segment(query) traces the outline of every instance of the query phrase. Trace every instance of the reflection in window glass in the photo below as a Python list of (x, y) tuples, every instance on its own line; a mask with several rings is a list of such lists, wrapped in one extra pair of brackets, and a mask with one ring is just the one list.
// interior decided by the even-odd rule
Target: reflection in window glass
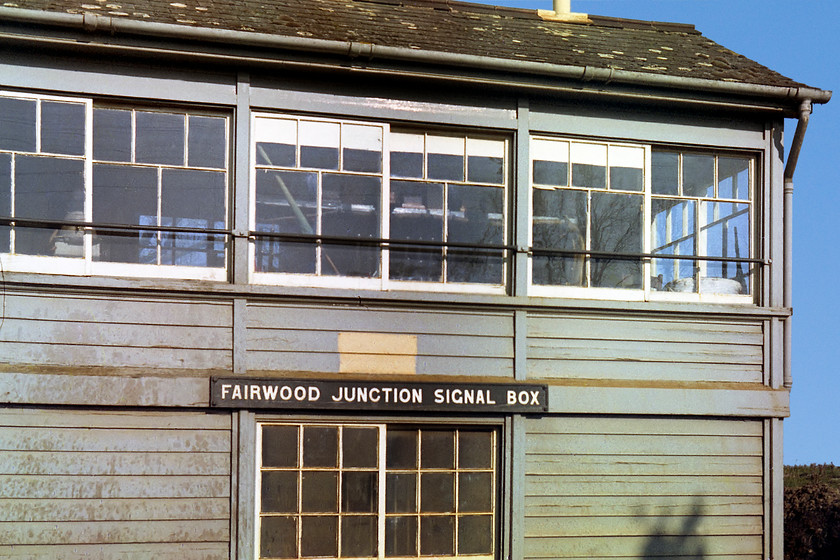
[(33, 99), (22, 99), (0, 96), (0, 150), (30, 152), (37, 152), (36, 141), (37, 130), (36, 126), (37, 112), (37, 101)]
[[(535, 251), (531, 261), (531, 276), (533, 285), (638, 289), (642, 287), (642, 262), (640, 257), (618, 256), (609, 258), (601, 256), (587, 256), (587, 251), (637, 255), (643, 252), (643, 209), (644, 199), (643, 195), (623, 194), (618, 191), (644, 192), (645, 151), (643, 147), (534, 138), (531, 143), (533, 160), (532, 217), (532, 245)], [(571, 183), (565, 176), (571, 168)]]
[[(708, 257), (724, 257), (728, 259), (747, 259), (752, 253), (750, 241), (752, 234), (751, 201), (753, 189), (752, 158), (736, 156), (718, 156), (707, 154), (683, 154), (675, 152), (653, 152), (652, 177), (655, 185), (661, 176), (680, 189), (664, 190), (652, 199), (651, 226), (652, 252), (657, 254)], [(748, 262), (661, 258), (651, 261), (651, 288), (660, 291), (733, 295), (751, 293), (752, 264)], [(744, 202), (730, 202), (726, 199)]]
[(128, 110), (106, 109), (96, 108), (93, 113), (93, 139), (94, 159), (102, 161), (125, 162), (130, 162), (132, 158), (132, 112)]
[[(11, 168), (11, 154), (0, 153), (0, 216), (12, 216), (11, 190), (12, 181)], [(10, 248), (10, 237), (11, 227), (0, 224), (0, 252), (9, 252)]]
[(80, 103), (51, 102), (43, 101), (41, 109), (41, 151), (45, 153), (52, 153), (70, 155), (85, 155), (85, 126), (86, 106)]
[(180, 166), (184, 166), (185, 142), (185, 114), (137, 111), (135, 115), (136, 123), (135, 146), (135, 162), (140, 163), (145, 163)]
[[(84, 164), (82, 160), (34, 156), (16, 156), (14, 182), (15, 186), (14, 215), (22, 218), (47, 220), (84, 222)], [(35, 255), (51, 255), (69, 257), (84, 257), (83, 232), (71, 227), (63, 227), (58, 229), (40, 228), (16, 228), (15, 249), (17, 253)]]
[[(259, 467), (259, 557), (295, 559), (314, 557), (335, 558), (453, 556), (464, 553), (486, 560), (494, 558), (497, 497), (496, 432), (478, 427), (463, 429), (422, 429), (381, 425), (266, 424), (261, 426), (262, 461)], [(275, 461), (281, 443), (285, 448), (284, 456), (303, 456), (302, 464), (282, 458)], [(306, 452), (307, 445), (321, 445), (318, 451)], [(384, 454), (376, 453), (384, 438)], [(385, 507), (380, 509), (380, 498)]]
[(195, 115), (190, 115), (188, 119), (189, 132), (188, 151), (188, 165), (192, 167), (205, 167), (221, 169), (225, 168), (227, 143), (226, 138), (226, 119), (219, 117), (211, 117)]
[[(130, 226), (135, 225), (146, 225), (156, 223), (158, 200), (158, 172), (153, 168), (106, 164), (95, 164), (93, 168), (93, 222), (106, 223)], [(93, 258), (103, 261), (148, 264), (155, 264), (157, 260), (157, 237), (154, 231), (127, 231), (119, 233), (97, 233), (94, 238), (100, 253)]]

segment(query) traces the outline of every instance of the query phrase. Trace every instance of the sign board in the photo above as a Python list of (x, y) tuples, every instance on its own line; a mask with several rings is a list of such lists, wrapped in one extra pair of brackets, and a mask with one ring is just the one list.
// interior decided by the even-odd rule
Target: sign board
[(464, 383), (413, 383), (377, 381), (211, 378), (210, 406), (229, 408), (256, 408), (310, 410), (427, 411), (512, 414), (545, 413), (548, 409), (548, 391), (546, 385), (526, 384)]

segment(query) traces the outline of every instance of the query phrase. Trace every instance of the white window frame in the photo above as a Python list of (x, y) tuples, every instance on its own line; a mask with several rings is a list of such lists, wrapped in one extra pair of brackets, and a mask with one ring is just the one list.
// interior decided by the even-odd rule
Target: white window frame
[[(262, 486), (261, 478), (262, 468), (263, 427), (270, 426), (373, 428), (377, 429), (379, 442), (377, 472), (378, 495), (377, 520), (378, 541), (377, 546), (377, 560), (454, 560), (458, 559), (473, 560), (495, 560), (499, 557), (501, 542), (501, 525), (500, 520), (502, 504), (500, 487), (503, 483), (501, 452), (503, 430), (500, 425), (493, 423), (471, 423), (467, 424), (398, 420), (384, 418), (377, 422), (369, 422), (337, 419), (333, 421), (322, 420), (264, 419), (256, 422), (253, 472), (254, 476), (253, 531), (253, 559), (260, 560)], [(386, 506), (386, 476), (389, 471), (386, 465), (386, 442), (388, 429), (393, 426), (420, 430), (467, 430), (471, 428), (483, 428), (493, 433), (492, 463), (490, 469), (481, 469), (492, 471), (492, 492), (491, 512), (493, 532), (491, 540), (492, 550), (490, 554), (458, 554), (457, 549), (452, 556), (424, 556), (418, 551), (418, 556), (385, 556)], [(298, 457), (296, 470), (303, 470), (303, 448), (299, 439), (296, 452)], [(349, 557), (319, 557), (319, 560), (345, 560)], [(450, 469), (456, 476), (460, 472), (471, 472), (457, 467)], [(334, 470), (339, 473), (343, 472), (342, 461), (339, 457), (339, 464)], [(418, 515), (422, 515), (419, 494), (417, 500)], [(418, 475), (425, 470), (418, 464), (417, 469)], [(342, 452), (341, 440), (338, 441), (338, 453)], [(441, 469), (430, 469), (426, 472), (441, 472)], [(300, 537), (300, 527), (298, 527), (298, 545)], [(338, 503), (341, 504), (339, 488)], [(298, 490), (298, 501), (302, 498)], [(454, 530), (457, 539), (457, 525)], [(421, 489), (418, 483), (417, 492)], [(404, 469), (391, 469), (399, 471)]]
[[(506, 261), (503, 265), (502, 282), (498, 284), (437, 281), (415, 281), (390, 278), (390, 251), (388, 246), (378, 247), (380, 276), (375, 278), (280, 272), (256, 272), (256, 239), (252, 238), (249, 247), (249, 263), (250, 279), (253, 284), (383, 291), (410, 291), (494, 294), (502, 295), (506, 293), (513, 253), (508, 249)], [(298, 115), (290, 113), (254, 112), (251, 119), (249, 221), (252, 230), (256, 224), (256, 212), (257, 142), (262, 141), (258, 131), (258, 121), (274, 119), (319, 122), (343, 125), (358, 125), (379, 127), (382, 131), (382, 169), (380, 174), (347, 172), (341, 169), (328, 171), (342, 174), (375, 175), (382, 178), (380, 224), (380, 239), (390, 239), (390, 184), (392, 179), (390, 169), (390, 144), (391, 126), (389, 122), (367, 121)], [(503, 239), (508, 239), (510, 228), (509, 200), (511, 196), (510, 165), (510, 138), (500, 134), (492, 139), (504, 142), (504, 184), (497, 187), (503, 190)], [(493, 135), (486, 132), (459, 129), (455, 131), (441, 132), (442, 136), (454, 135), (460, 138), (465, 145), (471, 140), (482, 140)], [(411, 127), (417, 134), (436, 135), (427, 127)], [(313, 169), (297, 165), (294, 169), (307, 170)], [(343, 157), (343, 150), (339, 150), (339, 158)], [(465, 179), (460, 184), (471, 184)]]
[[(749, 294), (720, 294), (692, 292), (669, 292), (652, 289), (651, 280), (652, 265), (651, 258), (641, 258), (642, 287), (637, 289), (608, 288), (554, 285), (539, 285), (533, 283), (533, 255), (528, 260), (528, 278), (529, 294), (536, 297), (586, 299), (617, 301), (657, 301), (753, 304), (757, 299), (758, 280), (760, 271), (757, 266), (751, 277)], [(530, 145), (528, 166), (529, 188), (528, 236), (529, 246), (533, 247), (534, 237), (534, 220), (533, 191), (538, 188), (534, 182), (534, 142), (549, 141), (572, 143), (595, 144), (611, 147), (644, 149), (643, 186), (643, 201), (642, 253), (650, 254), (652, 246), (651, 217), (653, 195), (651, 178), (652, 162), (652, 153), (660, 148), (651, 144), (623, 142), (599, 139), (595, 140), (535, 133), (529, 136)], [(750, 214), (749, 254), (743, 258), (754, 258), (756, 247), (756, 210), (758, 186), (758, 157), (750, 153), (750, 199), (733, 201), (748, 205)], [(682, 148), (672, 150), (679, 153), (702, 154), (724, 157), (729, 154), (745, 155), (744, 151), (736, 152), (730, 149), (705, 146), (690, 149)], [(577, 190), (570, 184), (554, 188)], [(704, 270), (706, 261), (697, 261), (699, 266)], [(571, 177), (572, 159), (570, 155), (568, 163)], [(719, 202), (730, 202), (727, 198)], [(609, 167), (607, 160), (607, 176)]]
[[(92, 224), (93, 202), (93, 124), (94, 100), (90, 98), (24, 93), (0, 90), (0, 96), (4, 97), (36, 100), (39, 108), (36, 115), (36, 152), (30, 152), (35, 155), (42, 154), (64, 159), (82, 160), (84, 164), (84, 221)], [(93, 260), (93, 232), (89, 230), (84, 233), (84, 257), (66, 257), (50, 255), (31, 255), (12, 253), (0, 254), (4, 270), (10, 271), (79, 276), (112, 276), (219, 281), (226, 281), (230, 249), (228, 240), (223, 267), (207, 267), (109, 262)], [(42, 101), (54, 101), (75, 103), (85, 105), (85, 131), (84, 154), (80, 156), (47, 153), (40, 150), (40, 105)], [(225, 189), (224, 196), (226, 229), (229, 223), (230, 163), (230, 116), (224, 115), (227, 125), (225, 129)], [(176, 109), (171, 111), (167, 105), (157, 109), (130, 103), (121, 108), (136, 111), (182, 112), (186, 115), (197, 114), (193, 111)], [(12, 190), (11, 209), (14, 210), (14, 169), (12, 169)], [(132, 162), (105, 162), (128, 165)], [(158, 192), (158, 207), (160, 204), (160, 192)], [(31, 153), (27, 152), (7, 152), (3, 153)], [(185, 136), (185, 151), (188, 141)], [(13, 243), (15, 231), (11, 233)]]

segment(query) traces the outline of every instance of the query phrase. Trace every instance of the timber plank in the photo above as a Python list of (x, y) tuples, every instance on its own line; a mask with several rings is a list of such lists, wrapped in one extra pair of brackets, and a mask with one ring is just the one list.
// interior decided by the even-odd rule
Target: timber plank
[(50, 451), (8, 451), (0, 453), (0, 474), (55, 475), (76, 475), (85, 476), (108, 475), (211, 475), (230, 474), (230, 452), (202, 452), (180, 453), (164, 452), (140, 453), (135, 452), (67, 451), (58, 452)]
[(524, 558), (607, 558), (624, 557), (637, 559), (650, 557), (677, 558), (684, 555), (690, 558), (703, 558), (719, 555), (730, 557), (738, 555), (763, 555), (763, 538), (759, 536), (707, 536), (687, 535), (688, 538), (679, 539), (682, 535), (623, 536), (608, 534), (599, 538), (585, 537), (557, 537), (537, 538), (533, 537), (524, 539)]
[(0, 557), (18, 560), (42, 560), (46, 558), (53, 560), (213, 560), (229, 560), (229, 541), (224, 542), (188, 543), (151, 543), (68, 545), (0, 545)]
[(53, 476), (29, 475), (0, 475), (0, 486), (3, 490), (3, 498), (27, 498), (34, 499), (59, 498), (87, 499), (128, 498), (207, 498), (230, 497), (230, 476), (96, 476), (84, 477), (67, 475)]
[(526, 429), (529, 434), (588, 434), (600, 437), (607, 435), (698, 435), (721, 436), (763, 436), (763, 421), (748, 419), (743, 420), (737, 419), (706, 418), (701, 420), (690, 418), (626, 417), (602, 416), (548, 416), (537, 419), (525, 418)]
[(645, 475), (704, 476), (725, 475), (735, 473), (740, 475), (761, 476), (763, 472), (763, 458), (759, 456), (703, 456), (638, 456), (590, 455), (576, 454), (574, 455), (531, 455), (527, 457), (525, 469), (526, 475), (554, 474), (559, 475), (611, 475), (630, 476)]
[(9, 545), (48, 544), (88, 544), (111, 543), (164, 542), (221, 542), (229, 539), (229, 520), (189, 520), (163, 521), (148, 520), (141, 522), (110, 521), (26, 522), (22, 523), (8, 522), (0, 522), (0, 542)]
[(230, 518), (230, 501), (227, 497), (214, 498), (188, 497), (190, 498), (118, 498), (96, 499), (70, 498), (59, 499), (53, 498), (30, 499), (24, 498), (0, 498), (0, 521), (24, 522), (37, 521), (43, 522), (54, 521), (120, 521), (177, 520), (226, 520)]
[(230, 453), (230, 433), (218, 430), (210, 431), (199, 430), (191, 431), (167, 429), (151, 430), (129, 429), (102, 429), (67, 428), (47, 430), (31, 427), (21, 427), (14, 429), (0, 429), (0, 450), (33, 451), (86, 451), (109, 452), (179, 452), (184, 453), (207, 452)]
[(573, 434), (556, 434), (538, 435), (532, 434), (528, 436), (527, 452), (538, 454), (555, 454), (562, 450), (572, 454), (585, 453), (588, 449), (600, 454), (646, 456), (665, 456), (669, 455), (686, 456), (723, 456), (727, 455), (746, 456), (763, 456), (763, 438), (752, 436), (680, 436), (641, 434), (626, 434), (615, 437), (603, 437), (599, 440), (598, 436)]
[(684, 515), (695, 507), (701, 498), (706, 516), (761, 516), (764, 512), (763, 496), (716, 496), (704, 495), (700, 498), (696, 496), (557, 496), (531, 495), (524, 498), (525, 517), (552, 517), (558, 524), (568, 517), (626, 516), (631, 517), (664, 517)]
[(763, 496), (763, 477), (715, 476), (621, 476), (599, 475), (588, 476), (558, 475), (528, 476), (525, 481), (525, 496), (543, 495), (550, 496), (644, 496), (648, 495), (661, 496), (669, 495), (696, 496), (712, 495), (717, 496)]
[(49, 427), (53, 429), (64, 427), (99, 428), (116, 428), (193, 429), (230, 431), (232, 423), (232, 418), (229, 410), (211, 413), (201, 412), (161, 412), (140, 410), (122, 411), (60, 411), (41, 409), (2, 409), (0, 413), (0, 426), (16, 426)]
[(527, 517), (525, 525), (525, 537), (543, 538), (548, 537), (598, 537), (604, 535), (643, 536), (655, 535), (665, 530), (669, 534), (680, 534), (680, 527), (691, 527), (691, 535), (715, 537), (722, 536), (761, 536), (763, 532), (763, 519), (762, 515), (744, 516), (707, 516), (703, 507), (698, 505), (695, 513), (684, 512), (680, 515), (671, 515), (666, 518), (655, 517), (605, 516), (587, 518), (583, 517), (564, 518), (561, 523), (554, 517)]

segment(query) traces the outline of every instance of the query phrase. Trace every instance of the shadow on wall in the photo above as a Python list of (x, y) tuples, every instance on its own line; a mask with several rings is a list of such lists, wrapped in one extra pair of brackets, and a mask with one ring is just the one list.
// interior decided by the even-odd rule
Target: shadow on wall
[(654, 527), (651, 535), (647, 540), (640, 554), (641, 559), (666, 558), (674, 558), (678, 557), (682, 560), (703, 560), (705, 556), (704, 537), (698, 533), (698, 527), (703, 519), (703, 502), (696, 502), (692, 508), (690, 514), (686, 515), (680, 524), (670, 523), (668, 518), (660, 518)]

